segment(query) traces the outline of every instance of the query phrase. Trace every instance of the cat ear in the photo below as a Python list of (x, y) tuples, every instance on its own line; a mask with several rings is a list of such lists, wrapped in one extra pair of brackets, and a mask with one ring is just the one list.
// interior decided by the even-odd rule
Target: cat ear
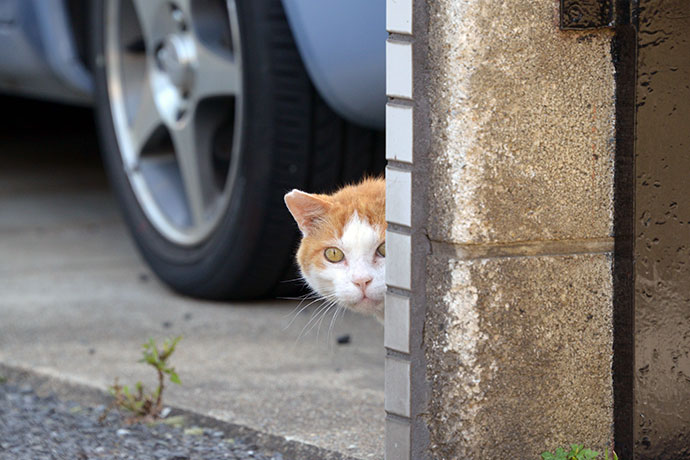
[(315, 222), (326, 214), (331, 206), (330, 202), (318, 195), (310, 194), (295, 189), (285, 195), (284, 199), (287, 207), (304, 235), (307, 235), (314, 226)]

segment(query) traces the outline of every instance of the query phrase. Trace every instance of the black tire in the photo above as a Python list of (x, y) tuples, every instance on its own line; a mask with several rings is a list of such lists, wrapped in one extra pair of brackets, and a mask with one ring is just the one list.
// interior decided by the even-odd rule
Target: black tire
[(191, 247), (178, 245), (168, 240), (150, 223), (135, 196), (123, 167), (110, 107), (103, 56), (105, 10), (103, 1), (93, 2), (92, 35), (97, 120), (105, 166), (134, 240), (145, 259), (157, 275), (174, 289), (187, 295), (210, 299), (245, 299), (265, 297), (294, 290), (294, 286), (280, 282), (294, 274), (293, 256), (299, 234), (283, 202), (284, 193), (293, 188), (325, 192), (368, 173), (382, 173), (384, 159), (381, 133), (358, 127), (344, 121), (328, 108), (314, 90), (299, 56), (279, 0), (238, 0), (237, 5), (242, 41), (244, 88), (244, 123), (241, 148), (243, 152), (230, 202), (221, 223), (202, 243)]

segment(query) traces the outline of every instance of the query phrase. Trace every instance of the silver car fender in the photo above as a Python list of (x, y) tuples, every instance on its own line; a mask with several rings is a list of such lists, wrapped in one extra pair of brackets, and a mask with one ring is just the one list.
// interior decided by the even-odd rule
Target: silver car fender
[(385, 0), (282, 0), (286, 14), (300, 53), (312, 81), (320, 94), (334, 110), (349, 121), (374, 128), (383, 128), (385, 116), (385, 43), (387, 36), (385, 21)]

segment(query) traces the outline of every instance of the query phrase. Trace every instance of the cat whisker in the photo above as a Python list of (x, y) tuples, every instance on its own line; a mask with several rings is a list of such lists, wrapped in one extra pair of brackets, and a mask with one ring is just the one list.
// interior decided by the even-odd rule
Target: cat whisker
[(311, 329), (307, 330), (307, 329), (318, 316), (318, 314), (328, 307), (328, 303), (324, 303), (324, 304), (319, 305), (313, 313), (308, 322), (304, 325), (297, 338), (297, 340), (300, 340), (305, 334), (305, 330), (307, 334)]
[(292, 311), (286, 315), (285, 316), (287, 317), (291, 315), (297, 310), (298, 310), (304, 301), (315, 299), (317, 300), (325, 298), (323, 296), (315, 292), (310, 292), (306, 294), (292, 299), (293, 300), (301, 300), (299, 304)]
[[(322, 319), (324, 314), (326, 314), (333, 306), (337, 304), (337, 300), (329, 300), (329, 301), (318, 307), (316, 311), (313, 313), (311, 318), (303, 328), (300, 334), (300, 338), (304, 335), (309, 334), (313, 329), (319, 322), (319, 319)], [(317, 340), (318, 338), (318, 329), (317, 331)], [(306, 329), (306, 334), (304, 333)]]
[(336, 320), (336, 319), (340, 311), (344, 309), (345, 308), (339, 305), (336, 309), (330, 322), (328, 333), (328, 338), (329, 345), (331, 342), (332, 333)]
[(328, 312), (334, 305), (336, 308), (328, 329), (327, 340), (330, 344), (331, 333), (333, 326), (335, 318), (339, 311), (342, 307), (339, 302), (334, 302), (331, 306), (322, 316), (319, 322), (319, 327), (317, 331), (317, 341), (319, 335), (321, 324), (323, 321), (323, 319), (327, 317)]
[(314, 298), (321, 297), (319, 294), (312, 292), (299, 296), (293, 297), (277, 297), (277, 299), (284, 300), (305, 300), (310, 298)]
[(300, 307), (304, 301), (312, 299), (304, 299), (292, 312), (285, 316), (285, 318), (292, 316), (292, 318), (289, 322), (282, 330), (287, 330), (297, 318), (302, 311), (303, 311), (313, 304), (322, 300), (324, 300), (322, 297), (318, 296), (315, 298), (313, 300), (303, 307)]
[(311, 329), (313, 329), (316, 325), (318, 322), (317, 332), (317, 337), (316, 335), (317, 342), (320, 335), (320, 329), (322, 325), (324, 318), (326, 318), (328, 313), (334, 306), (336, 307), (339, 305), (335, 302), (333, 302), (323, 312), (320, 316), (319, 321), (315, 322)]
[(285, 280), (280, 281), (280, 283), (287, 283), (296, 282), (298, 281), (302, 284), (306, 286), (308, 284), (304, 278), (303, 277), (299, 277), (297, 278)]
[(281, 300), (304, 300), (305, 297), (303, 296), (291, 297), (279, 296), (281, 297), (276, 297), (276, 299)]

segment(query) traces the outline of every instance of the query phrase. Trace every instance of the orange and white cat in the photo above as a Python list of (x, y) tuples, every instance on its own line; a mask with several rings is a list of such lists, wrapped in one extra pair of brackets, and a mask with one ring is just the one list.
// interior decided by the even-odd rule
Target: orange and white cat
[(303, 277), (311, 288), (321, 296), (359, 313), (374, 315), (382, 323), (384, 315), (385, 275), (385, 181), (381, 179), (366, 179), (358, 184), (344, 187), (332, 195), (310, 194), (295, 189), (285, 195), (285, 203), (298, 225), (303, 235), (297, 254), (297, 261)]

